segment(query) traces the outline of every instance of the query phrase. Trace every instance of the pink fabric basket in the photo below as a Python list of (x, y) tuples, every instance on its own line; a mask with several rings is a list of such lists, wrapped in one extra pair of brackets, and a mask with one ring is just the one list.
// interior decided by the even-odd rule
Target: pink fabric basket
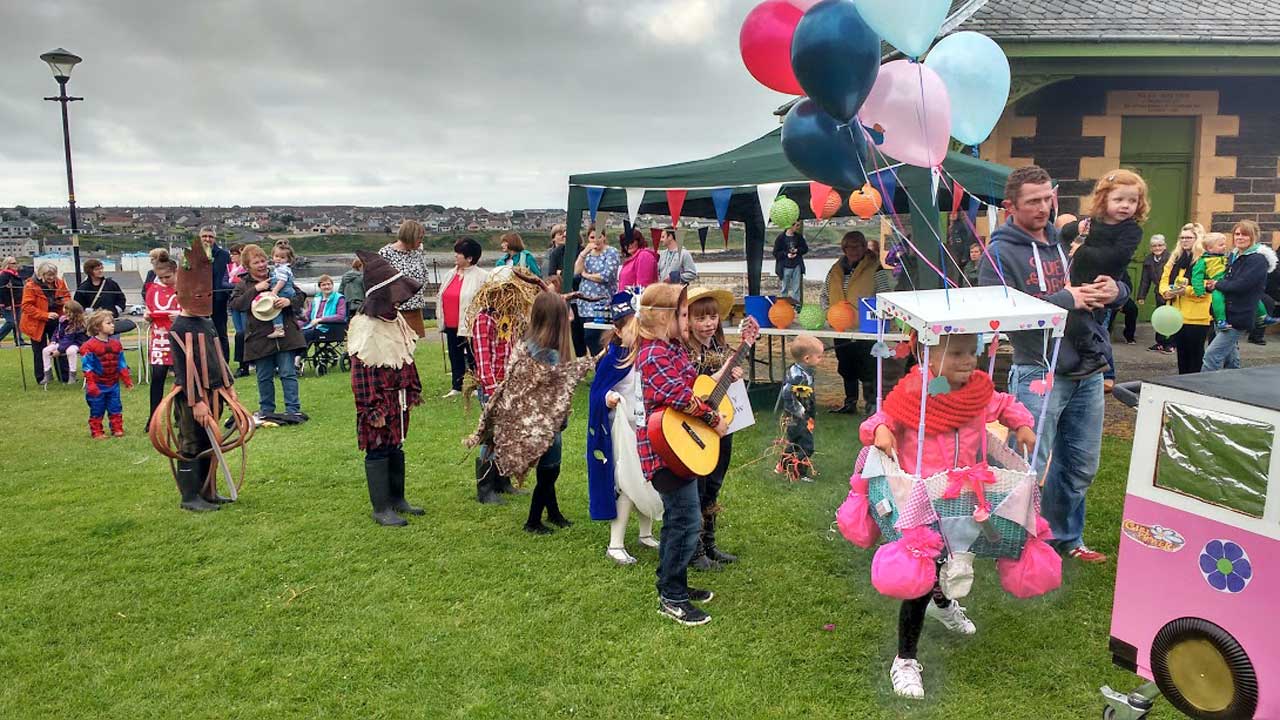
[(998, 559), (997, 564), (1002, 586), (1009, 594), (1021, 599), (1026, 599), (1045, 594), (1061, 586), (1062, 578), (1062, 568), (1061, 557), (1044, 539), (1050, 537), (1048, 524), (1041, 518), (1037, 518), (1037, 537), (1028, 539), (1020, 557), (1016, 560), (1005, 558)]
[(851, 489), (846, 499), (839, 508), (836, 514), (836, 519), (840, 532), (847, 540), (861, 548), (868, 549), (877, 542), (881, 534), (880, 530), (871, 515), (867, 494), (868, 481), (858, 473), (850, 477)]
[(905, 600), (918, 598), (930, 592), (937, 579), (937, 568), (935, 560), (943, 549), (943, 540), (938, 533), (927, 527), (917, 527), (903, 530), (900, 540), (879, 547), (874, 557), (871, 569), (872, 583), (878, 592), (889, 597)]

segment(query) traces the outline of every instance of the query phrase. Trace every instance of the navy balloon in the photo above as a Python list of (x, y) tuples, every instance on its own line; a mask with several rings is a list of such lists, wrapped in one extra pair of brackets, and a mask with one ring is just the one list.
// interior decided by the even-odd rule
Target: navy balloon
[(783, 151), (789, 162), (809, 179), (837, 188), (848, 190), (861, 187), (867, 182), (862, 160), (866, 155), (865, 139), (861, 129), (856, 123), (852, 126), (840, 123), (821, 109), (812, 98), (804, 98), (794, 105), (785, 118), (781, 134)]
[(793, 36), (791, 55), (792, 67), (797, 80), (808, 96), (816, 101), (826, 113), (845, 123), (855, 116), (875, 82), (880, 64), (881, 40), (862, 18), (852, 0), (823, 0), (807, 11), (800, 21)]

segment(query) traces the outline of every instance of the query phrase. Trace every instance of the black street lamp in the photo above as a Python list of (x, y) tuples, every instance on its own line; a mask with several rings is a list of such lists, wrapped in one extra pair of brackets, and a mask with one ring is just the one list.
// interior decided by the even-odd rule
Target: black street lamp
[(69, 215), (72, 233), (73, 262), (77, 288), (81, 282), (80, 246), (73, 177), (67, 106), (68, 102), (81, 101), (82, 97), (71, 97), (67, 95), (66, 86), (75, 65), (81, 62), (82, 58), (62, 48), (57, 48), (41, 55), (40, 59), (48, 64), (59, 86), (60, 94), (55, 97), (45, 97), (44, 100), (60, 102), (61, 106), (67, 180), (69, 200)]

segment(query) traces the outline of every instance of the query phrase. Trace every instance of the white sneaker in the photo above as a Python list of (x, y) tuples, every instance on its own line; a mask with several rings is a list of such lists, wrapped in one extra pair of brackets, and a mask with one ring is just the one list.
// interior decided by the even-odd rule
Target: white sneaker
[(252, 420), (255, 427), (260, 427), (264, 424), (264, 420), (262, 417), (260, 412), (254, 412), (252, 415)]
[(652, 535), (643, 535), (638, 537), (638, 542), (645, 547), (653, 549), (659, 548), (660, 544)]
[(896, 657), (892, 665), (890, 674), (893, 691), (897, 696), (913, 699), (924, 699), (924, 693), (922, 674), (922, 667), (917, 660)]
[(441, 397), (441, 399), (448, 399), (462, 395), (461, 391), (452, 389)]
[(605, 555), (614, 562), (619, 565), (624, 566), (635, 564), (638, 562), (636, 558), (630, 555), (625, 548), (607, 548)]
[(952, 632), (964, 635), (972, 635), (976, 633), (976, 626), (967, 616), (964, 609), (958, 601), (952, 600), (946, 608), (939, 608), (931, 599), (926, 608), (926, 616), (936, 619)]

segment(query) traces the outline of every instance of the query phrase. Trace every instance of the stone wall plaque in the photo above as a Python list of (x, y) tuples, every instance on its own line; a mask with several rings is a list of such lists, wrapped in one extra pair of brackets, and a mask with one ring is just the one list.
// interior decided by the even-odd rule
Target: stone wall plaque
[(1108, 115), (1157, 116), (1218, 115), (1219, 91), (1175, 90), (1126, 90), (1108, 92)]

